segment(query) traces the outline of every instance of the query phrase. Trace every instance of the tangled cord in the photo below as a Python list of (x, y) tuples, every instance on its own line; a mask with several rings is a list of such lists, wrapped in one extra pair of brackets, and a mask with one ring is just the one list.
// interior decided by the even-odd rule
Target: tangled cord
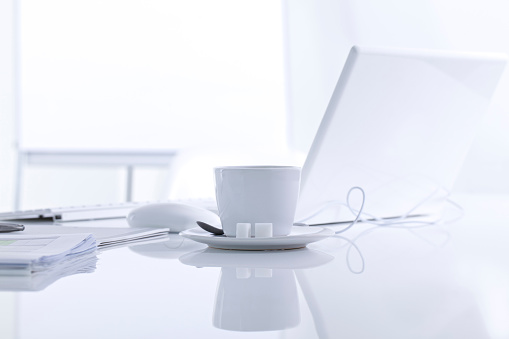
[(347, 194), (347, 200), (346, 198), (347, 205), (350, 211), (355, 215), (355, 211), (353, 209), (350, 204), (350, 198), (352, 191), (357, 190), (361, 192), (362, 196), (362, 200), (361, 205), (354, 220), (345, 228), (343, 230), (337, 231), (336, 230), (335, 234), (339, 234), (344, 232), (346, 231), (355, 225), (359, 220), (360, 219), (363, 212), (365, 201), (365, 193), (364, 191), (361, 187), (355, 186), (351, 188), (350, 189)]
[[(424, 215), (412, 215), (413, 212), (421, 206), (432, 199), (441, 189), (440, 187), (422, 200), (405, 213), (398, 217), (390, 218), (381, 218), (364, 212), (364, 208), (366, 197), (365, 191), (360, 186), (354, 186), (349, 189), (346, 198), (346, 204), (340, 201), (332, 201), (323, 205), (315, 212), (298, 223), (295, 224), (305, 225), (304, 222), (317, 216), (324, 210), (335, 205), (345, 205), (356, 218), (343, 229), (335, 232), (335, 234), (340, 234), (350, 229), (358, 222), (368, 223), (384, 227), (407, 228), (414, 228), (435, 225), (444, 222), (452, 222), (462, 217), (464, 212), (463, 208), (460, 205), (449, 199), (445, 201), (459, 210), (460, 214), (455, 218), (448, 220), (441, 218), (434, 220), (421, 220), (409, 219), (412, 217)], [(350, 202), (350, 198), (353, 191), (358, 190), (362, 195), (362, 201), (358, 210), (354, 209)], [(366, 215), (369, 219), (364, 218), (363, 215)]]

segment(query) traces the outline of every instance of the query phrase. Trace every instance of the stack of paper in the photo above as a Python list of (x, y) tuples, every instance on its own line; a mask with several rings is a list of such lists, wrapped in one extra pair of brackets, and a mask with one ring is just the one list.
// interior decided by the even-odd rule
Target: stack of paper
[(169, 229), (165, 228), (136, 228), (67, 226), (31, 224), (26, 226), (24, 231), (13, 233), (0, 233), (0, 291), (5, 290), (16, 291), (41, 290), (62, 277), (79, 273), (89, 273), (95, 271), (98, 251), (126, 245), (168, 240)]
[(29, 274), (18, 274), (0, 275), (0, 291), (39, 291), (44, 289), (59, 279), (71, 275), (85, 273), (91, 273), (95, 271), (98, 259), (95, 252), (91, 252), (76, 256), (69, 256), (53, 266), (42, 269), (37, 267)]
[(51, 268), (64, 260), (95, 252), (96, 250), (96, 239), (90, 234), (82, 234), (52, 235), (49, 234), (45, 235), (9, 234), (4, 234), (0, 236), (0, 275), (25, 275)]

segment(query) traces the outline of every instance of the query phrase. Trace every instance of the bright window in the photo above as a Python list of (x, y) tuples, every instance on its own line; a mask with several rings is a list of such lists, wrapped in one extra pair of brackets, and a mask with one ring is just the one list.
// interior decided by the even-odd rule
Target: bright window
[(245, 144), (263, 148), (285, 147), (286, 137), (283, 79), (283, 52), (280, 2), (271, 0), (242, 1), (230, 0), (100, 0), (25, 0), (21, 2), (21, 110), (22, 114), (21, 145), (26, 148), (111, 149), (180, 148), (205, 144), (210, 145)]

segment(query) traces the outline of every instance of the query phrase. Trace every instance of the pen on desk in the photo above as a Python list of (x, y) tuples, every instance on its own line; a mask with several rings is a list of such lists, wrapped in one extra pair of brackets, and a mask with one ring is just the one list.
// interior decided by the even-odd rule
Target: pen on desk
[(20, 224), (13, 223), (7, 222), (0, 222), (0, 233), (13, 232), (18, 231), (22, 231), (25, 229), (24, 225)]

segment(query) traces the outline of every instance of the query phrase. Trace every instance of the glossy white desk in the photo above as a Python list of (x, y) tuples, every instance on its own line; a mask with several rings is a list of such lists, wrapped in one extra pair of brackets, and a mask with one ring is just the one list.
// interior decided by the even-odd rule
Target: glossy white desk
[(65, 277), (38, 292), (0, 292), (0, 299), (14, 301), (2, 305), (4, 314), (14, 315), (11, 337), (17, 339), (52, 338), (367, 338), (509, 338), (509, 197), (460, 196), (456, 199), (466, 210), (466, 216), (453, 224), (415, 229), (374, 228), (366, 225), (360, 225), (344, 234), (356, 247), (343, 238), (323, 240), (302, 250), (266, 252), (244, 252), (212, 250), (175, 236), (167, 243), (115, 249), (100, 253), (96, 272)]

